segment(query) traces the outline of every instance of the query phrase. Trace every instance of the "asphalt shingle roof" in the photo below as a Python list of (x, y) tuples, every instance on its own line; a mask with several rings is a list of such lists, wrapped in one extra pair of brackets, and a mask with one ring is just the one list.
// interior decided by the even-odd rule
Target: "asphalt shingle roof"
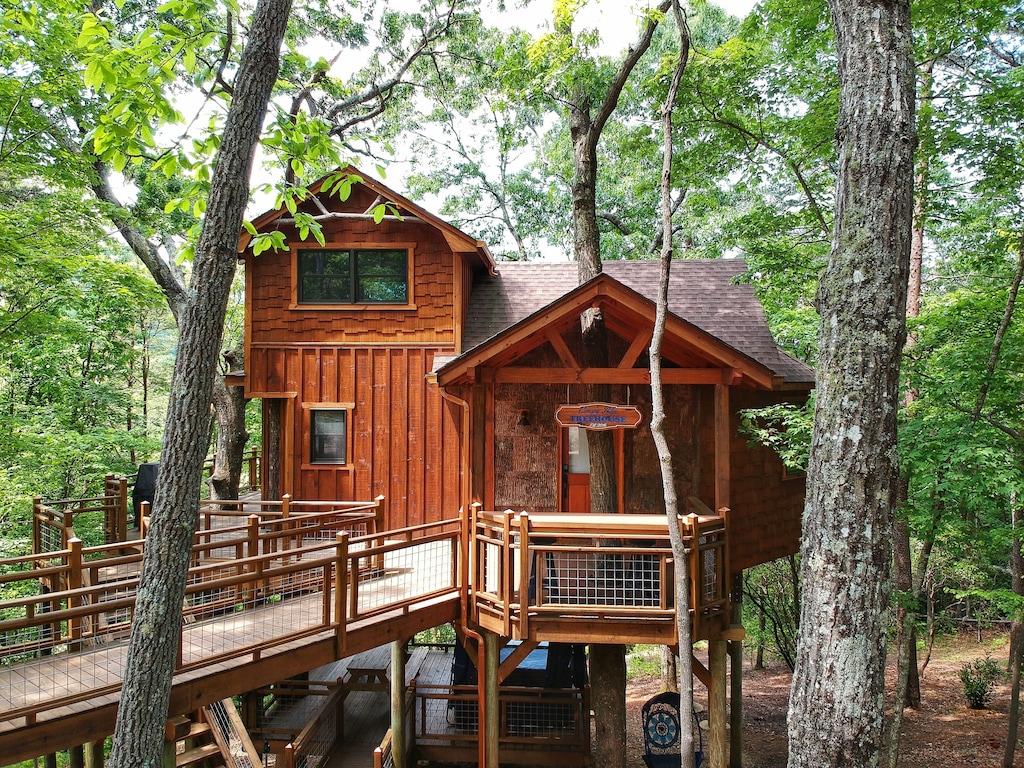
[[(763, 365), (788, 383), (814, 383), (813, 368), (780, 350), (773, 340), (762, 308), (751, 284), (736, 283), (735, 278), (746, 271), (745, 261), (738, 259), (682, 260), (673, 262), (669, 290), (669, 311), (689, 322)], [(468, 351), (549, 305), (577, 286), (577, 265), (573, 262), (556, 263), (530, 262), (499, 262), (497, 279), (484, 278), (473, 287), (463, 339), (464, 349)], [(608, 261), (603, 263), (604, 273), (641, 295), (655, 302), (660, 276), (660, 262), (656, 260), (638, 261)]]

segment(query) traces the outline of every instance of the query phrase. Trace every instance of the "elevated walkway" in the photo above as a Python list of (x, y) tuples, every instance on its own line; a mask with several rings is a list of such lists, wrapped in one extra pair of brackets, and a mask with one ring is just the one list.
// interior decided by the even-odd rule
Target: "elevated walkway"
[[(276, 509), (263, 502), (242, 501), (230, 510), (205, 508), (195, 542), (182, 615), (182, 630), (169, 713), (189, 713), (228, 696), (266, 687), (444, 623), (467, 619), (471, 626), (528, 642), (577, 640), (674, 643), (676, 571), (663, 515), (543, 515), (475, 510), (460, 518), (394, 531), (378, 532), (379, 505), (343, 503)], [(10, 761), (29, 759), (77, 744), (99, 740), (113, 731), (145, 539), (85, 547), (71, 526), (50, 529), (46, 541), (63, 540), (64, 548), (0, 562), (0, 584), (27, 596), (0, 601), (0, 754)], [(726, 519), (700, 510), (679, 520), (688, 549), (695, 638), (726, 634)], [(417, 693), (426, 713), (429, 699), (448, 702), (455, 693), (423, 690)], [(385, 678), (364, 676), (353, 682), (383, 690)]]

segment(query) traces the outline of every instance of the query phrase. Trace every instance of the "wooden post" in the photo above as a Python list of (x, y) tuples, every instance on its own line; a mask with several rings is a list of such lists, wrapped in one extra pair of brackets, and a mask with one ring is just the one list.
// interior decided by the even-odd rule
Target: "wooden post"
[[(743, 703), (742, 699), (743, 677), (743, 640), (729, 640), (728, 646), (731, 676), (730, 681), (730, 751), (729, 768), (742, 768), (743, 732)], [(731, 625), (742, 626), (742, 573), (732, 574)]]
[[(68, 545), (70, 550), (69, 559), (68, 590), (80, 590), (83, 585), (83, 560), (82, 541), (77, 537), (69, 540)], [(83, 620), (81, 616), (73, 616), (69, 621), (69, 638), (73, 643), (73, 648), (78, 649), (78, 643), (82, 638), (82, 624)], [(82, 600), (81, 595), (69, 596), (68, 608), (73, 609), (81, 606)]]
[(726, 768), (726, 747), (728, 739), (726, 725), (726, 668), (727, 644), (725, 640), (713, 639), (709, 641), (709, 670), (711, 677), (711, 684), (709, 692), (709, 722), (710, 732), (709, 737), (708, 764), (709, 768)]
[(85, 745), (85, 768), (104, 768), (104, 763), (105, 759), (104, 754), (105, 739), (100, 739), (89, 744)]
[(69, 768), (84, 768), (85, 760), (84, 753), (84, 749), (82, 745), (74, 745), (69, 750)]
[(407, 727), (406, 729), (404, 700), (406, 671), (405, 670), (405, 640), (396, 640), (391, 642), (391, 716), (392, 750), (393, 764), (395, 768), (406, 768), (407, 748), (406, 741)]
[(42, 551), (42, 537), (40, 513), (42, 505), (42, 498), (37, 496), (33, 498), (32, 533), (32, 550), (33, 554), (40, 554)]
[(479, 734), (484, 740), (484, 762), (481, 768), (499, 768), (499, 728), (500, 714), (498, 677), (499, 657), (498, 635), (489, 631), (483, 631), (485, 645), (485, 670), (481, 678), (484, 682), (485, 688), (484, 696), (480, 697), (481, 703)]
[[(348, 588), (348, 533), (340, 532), (336, 535), (337, 544), (334, 585), (334, 605), (336, 632), (336, 648), (337, 658), (343, 658), (346, 642), (346, 633), (348, 614), (346, 601)], [(355, 584), (359, 579), (353, 579)]]
[(730, 406), (729, 387), (723, 384), (719, 384), (715, 386), (714, 395), (715, 453), (715, 510), (730, 506), (730, 476), (731, 472), (730, 455)]
[(532, 600), (529, 591), (529, 586), (531, 575), (536, 578), (536, 595), (540, 594), (539, 574), (535, 574), (531, 574), (531, 566), (533, 559), (530, 544), (530, 522), (528, 513), (524, 510), (519, 516), (520, 538), (520, 552), (519, 565), (520, 575), (518, 588), (519, 592), (520, 620), (519, 632), (521, 637), (525, 638), (529, 636), (528, 619)]

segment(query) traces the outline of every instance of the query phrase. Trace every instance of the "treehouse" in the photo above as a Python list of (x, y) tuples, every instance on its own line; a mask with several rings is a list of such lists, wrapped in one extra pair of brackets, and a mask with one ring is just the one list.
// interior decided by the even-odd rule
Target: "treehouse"
[[(813, 370), (777, 349), (740, 260), (674, 261), (662, 355), (667, 437), (673, 456), (685, 563), (673, 558), (658, 459), (649, 427), (652, 411), (648, 350), (654, 325), (660, 264), (646, 261), (608, 262), (599, 276), (579, 285), (573, 263), (497, 263), (488, 247), (352, 167), (319, 182), (295, 211), (273, 210), (254, 220), (256, 234), (284, 236), (285, 249), (262, 250), (248, 233), (238, 243), (246, 283), (245, 366), (228, 380), (262, 402), (263, 432), (259, 497), (204, 507), (194, 544), (168, 721), (168, 738), (202, 759), (213, 747), (196, 741), (218, 715), (206, 711), (231, 695), (243, 701), (239, 738), (247, 732), (278, 754), (278, 765), (322, 765), (340, 730), (347, 697), (390, 690), (388, 752), (399, 766), (418, 761), (590, 765), (590, 699), (586, 688), (508, 690), (518, 666), (564, 656), (563, 643), (677, 643), (676, 575), (687, 573), (692, 636), (709, 642), (708, 664), (693, 665), (709, 692), (709, 766), (724, 768), (726, 751), (726, 657), (732, 649), (732, 734), (738, 739), (742, 722), (739, 580), (744, 569), (798, 551), (804, 481), (768, 449), (751, 445), (738, 429), (741, 410), (785, 401), (804, 402), (813, 384)], [(112, 480), (103, 499), (35, 505), (33, 554), (0, 564), (0, 579), (23, 595), (0, 604), (0, 750), (17, 760), (75, 745), (98, 746), (112, 731), (145, 537), (127, 542), (126, 485)], [(469, 689), (429, 675), (423, 655), (405, 653), (417, 631), (453, 623), (475, 671)], [(312, 701), (323, 703), (300, 724), (261, 720), (264, 701)], [(87, 513), (103, 516), (104, 543), (83, 546), (75, 522)], [(606, 332), (597, 354), (584, 343), (581, 316), (600, 311)], [(310, 216), (323, 226), (323, 245), (297, 237)], [(444, 712), (465, 715), (455, 727)]]
[[(669, 594), (673, 566), (663, 530), (664, 502), (659, 463), (650, 430), (651, 398), (648, 350), (654, 325), (660, 266), (656, 261), (607, 261), (603, 273), (580, 286), (575, 263), (496, 263), (488, 248), (379, 182), (349, 167), (344, 199), (330, 192), (339, 177), (327, 177), (294, 212), (274, 209), (254, 221), (257, 233), (282, 232), (287, 248), (254, 254), (248, 234), (239, 244), (246, 280), (245, 372), (235, 377), (249, 398), (263, 399), (265, 499), (288, 493), (297, 500), (383, 498), (381, 530), (436, 522), (458, 509), (472, 510), (465, 575), (469, 588), (463, 604), (462, 627), (534, 643), (584, 637), (593, 642), (674, 642), (674, 609)], [(804, 484), (772, 451), (751, 445), (739, 431), (739, 411), (785, 401), (804, 402), (814, 382), (813, 370), (777, 348), (752, 287), (739, 281), (746, 268), (740, 259), (678, 261), (673, 264), (667, 325), (662, 348), (668, 439), (673, 452), (678, 498), (685, 499), (689, 541), (706, 553), (690, 564), (695, 638), (723, 641), (742, 637), (729, 599), (743, 569), (798, 551)], [(616, 498), (592, 514), (589, 432), (609, 431)], [(598, 365), (588, 364), (580, 317), (597, 309), (608, 331)], [(298, 238), (296, 215), (312, 217), (323, 227), (323, 245)], [(616, 544), (617, 564), (607, 569), (609, 540)], [(699, 670), (709, 684), (713, 671)]]

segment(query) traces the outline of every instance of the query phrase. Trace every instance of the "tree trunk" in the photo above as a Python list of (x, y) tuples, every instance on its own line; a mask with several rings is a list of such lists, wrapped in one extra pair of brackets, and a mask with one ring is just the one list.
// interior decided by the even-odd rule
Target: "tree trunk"
[(279, 500), (281, 496), (281, 476), (282, 400), (275, 400), (264, 401), (263, 448), (263, 465), (261, 469), (261, 482), (264, 500)]
[[(227, 387), (223, 376), (216, 376), (213, 389), (213, 404), (217, 419), (217, 432), (213, 472), (208, 480), (211, 500), (229, 500), (238, 499), (242, 464), (249, 435), (246, 429), (246, 403), (243, 387)], [(241, 361), (241, 353), (230, 352), (224, 355), (234, 369)]]
[[(1024, 623), (1018, 611), (1012, 627), (1010, 649), (1011, 699), (1008, 716), (1008, 735), (1002, 763), (1003, 768), (1013, 768), (1018, 736), (1020, 709), (1020, 688), (1022, 665), (1022, 655), (1024, 655)], [(1024, 596), (1024, 556), (1021, 548), (1022, 542), (1019, 529), (1022, 522), (1022, 511), (1017, 503), (1016, 494), (1011, 496), (1011, 516), (1014, 532), (1014, 537), (1011, 544), (1010, 563), (1012, 578), (1012, 587), (1015, 594)]]
[(688, 557), (701, 557), (694, 543), (691, 553), (686, 552), (680, 528), (679, 508), (673, 459), (665, 431), (665, 400), (662, 382), (661, 350), (667, 319), (668, 293), (673, 253), (671, 179), (673, 152), (672, 116), (679, 85), (687, 63), (689, 50), (689, 32), (679, 1), (675, 0), (672, 4), (680, 41), (679, 56), (662, 110), (663, 162), (661, 181), (662, 244), (660, 280), (656, 304), (656, 316), (649, 350), (652, 399), (651, 432), (658, 454), (667, 522), (675, 569), (675, 602), (677, 622), (677, 640), (680, 653), (679, 674), (680, 752), (682, 768), (693, 768), (695, 762), (693, 718), (689, 715), (693, 711), (692, 626), (690, 617)]
[[(572, 209), (574, 232), (574, 254), (578, 267), (578, 279), (581, 284), (601, 273), (600, 238), (596, 215), (597, 147), (603, 128), (614, 111), (623, 87), (641, 57), (649, 47), (659, 20), (649, 15), (637, 42), (632, 45), (609, 85), (601, 103), (594, 112), (594, 102), (579, 82), (567, 82), (565, 100), (568, 108), (574, 165), (572, 188)], [(597, 726), (596, 733), (597, 768), (618, 768), (625, 765), (625, 646), (591, 646), (591, 682)], [(613, 435), (608, 431), (589, 431), (591, 511), (596, 512), (619, 512)], [(589, 310), (582, 315), (581, 324), (585, 345), (582, 366), (587, 367), (607, 367), (608, 353), (606, 328), (600, 310)], [(571, 36), (572, 13), (567, 13), (558, 23), (556, 34)], [(589, 398), (595, 400), (609, 400), (607, 385), (590, 389)], [(602, 663), (594, 674), (595, 648), (599, 657), (607, 662), (607, 670)], [(658, 10), (662, 13), (668, 10), (672, 0), (663, 0)], [(621, 680), (617, 670), (621, 663)]]
[(679, 667), (676, 656), (671, 647), (663, 645), (660, 649), (661, 665), (662, 691), (679, 692)]
[(815, 424), (808, 472), (801, 561), (803, 591), (800, 636), (788, 718), (790, 768), (879, 765), (882, 746), (886, 613), (888, 608), (900, 360), (905, 337), (905, 311), (913, 205), (914, 89), (909, 0), (883, 4), (863, 0), (832, 0), (830, 4), (837, 43), (840, 85), (838, 126), (839, 164), (831, 255), (819, 286), (818, 305), (821, 319)]
[(162, 480), (156, 491), (138, 593), (110, 761), (111, 768), (162, 768), (164, 734), (181, 626), (181, 609), (193, 535), (198, 521), (198, 497), (210, 421), (210, 404), (226, 307), (235, 269), (237, 241), (248, 196), (252, 158), (279, 66), (279, 49), (290, 11), (290, 0), (259, 0), (251, 21), (249, 40), (243, 53), (213, 175), (206, 213), (196, 250), (191, 287), (180, 318), (180, 338), (172, 382), (162, 454)]

